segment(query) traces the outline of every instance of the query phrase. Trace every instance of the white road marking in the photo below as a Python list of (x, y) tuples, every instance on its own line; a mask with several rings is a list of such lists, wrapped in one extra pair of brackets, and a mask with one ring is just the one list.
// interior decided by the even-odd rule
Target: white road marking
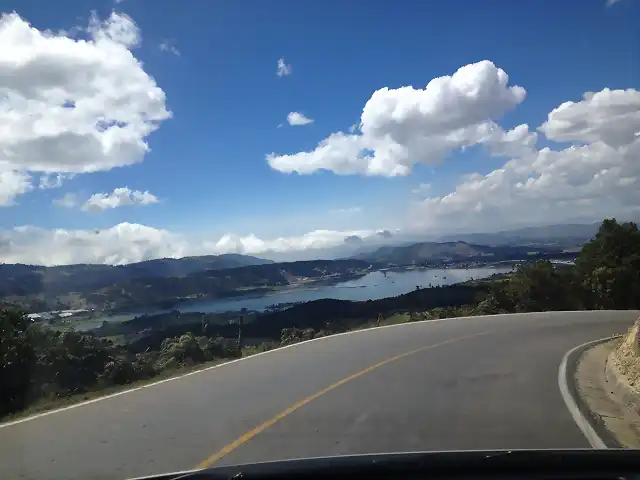
[[(585, 311), (580, 312), (572, 311), (555, 311), (553, 312), (531, 312), (512, 314), (503, 314), (445, 318), (403, 323), (350, 331), (309, 340), (262, 352), (246, 357), (240, 358), (202, 369), (147, 384), (71, 405), (47, 411), (30, 416), (6, 422), (0, 424), (0, 429), (14, 425), (34, 420), (39, 418), (95, 403), (122, 395), (153, 387), (158, 385), (205, 372), (218, 368), (227, 366), (241, 361), (254, 359), (262, 355), (280, 351), (312, 342), (325, 340), (341, 336), (376, 331), (382, 329), (420, 324), (462, 320), (474, 320), (479, 321), (483, 319), (491, 319), (501, 317), (516, 316), (533, 316), (546, 313), (559, 314), (571, 313), (572, 314), (584, 314)], [(604, 311), (597, 311), (600, 313), (606, 312)]]
[(567, 382), (567, 366), (568, 358), (577, 350), (592, 346), (612, 338), (613, 337), (606, 337), (591, 342), (587, 342), (572, 349), (565, 354), (560, 365), (558, 375), (558, 382), (561, 394), (565, 403), (575, 422), (592, 447), (596, 449), (607, 449), (606, 444), (593, 428), (590, 423), (580, 410), (575, 400), (570, 392)]

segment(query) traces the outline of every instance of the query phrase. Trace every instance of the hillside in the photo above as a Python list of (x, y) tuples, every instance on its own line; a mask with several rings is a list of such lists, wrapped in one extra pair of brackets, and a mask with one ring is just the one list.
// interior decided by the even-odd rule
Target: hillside
[(384, 264), (408, 265), (413, 264), (439, 264), (451, 262), (474, 261), (495, 261), (531, 259), (537, 256), (551, 255), (555, 253), (559, 254), (560, 250), (552, 248), (537, 248), (533, 250), (529, 247), (523, 246), (492, 246), (471, 244), (466, 242), (459, 241), (457, 242), (425, 242), (417, 243), (406, 246), (390, 247), (386, 246), (369, 253), (365, 253), (356, 257), (368, 261)]
[(73, 292), (95, 290), (119, 283), (125, 283), (136, 279), (147, 278), (179, 277), (202, 271), (223, 269), (254, 265), (270, 264), (274, 262), (255, 257), (236, 254), (224, 254), (173, 259), (169, 258), (151, 260), (119, 266), (88, 264), (65, 265), (48, 267), (35, 265), (11, 264), (0, 264), (0, 298), (15, 295), (20, 296), (43, 293), (50, 295), (59, 295)]
[[(249, 290), (265, 289), (333, 275), (347, 275), (368, 269), (371, 263), (359, 260), (320, 260), (282, 263), (266, 263), (200, 271), (177, 276), (157, 275), (168, 271), (161, 268), (144, 268), (148, 262), (135, 264), (135, 269), (126, 271), (127, 275), (122, 275), (122, 268), (91, 265), (78, 265), (31, 271), (23, 269), (20, 275), (0, 283), (0, 300), (35, 312), (55, 309), (80, 308), (111, 309), (137, 309), (147, 306), (163, 306), (168, 307), (185, 298), (221, 298), (245, 293)], [(192, 264), (188, 264), (175, 271), (185, 271)], [(144, 276), (145, 272), (155, 272), (156, 276)], [(161, 262), (152, 265), (166, 265)]]
[(487, 233), (454, 234), (441, 237), (437, 240), (444, 242), (454, 242), (461, 241), (474, 244), (489, 245), (543, 245), (563, 247), (579, 246), (590, 240), (597, 233), (599, 226), (598, 222), (591, 224), (563, 224), (521, 228), (517, 229)]

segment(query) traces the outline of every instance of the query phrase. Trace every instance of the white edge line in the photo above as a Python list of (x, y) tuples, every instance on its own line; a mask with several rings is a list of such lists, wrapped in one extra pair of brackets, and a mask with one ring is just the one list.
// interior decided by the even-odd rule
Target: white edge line
[(577, 346), (565, 353), (559, 367), (558, 376), (558, 382), (561, 393), (566, 406), (577, 425), (592, 447), (596, 449), (607, 449), (608, 447), (602, 439), (593, 428), (590, 423), (580, 410), (575, 400), (571, 394), (567, 382), (567, 366), (568, 358), (576, 351), (605, 341), (612, 338), (609, 336), (582, 344)]
[(542, 313), (548, 313), (557, 314), (562, 313), (583, 314), (589, 311), (555, 311), (553, 312), (530, 312), (472, 316), (460, 317), (452, 317), (441, 319), (435, 319), (410, 322), (354, 330), (326, 336), (292, 344), (252, 355), (229, 361), (191, 372), (161, 380), (140, 386), (110, 394), (56, 409), (50, 410), (26, 417), (2, 423), (0, 423), (0, 429), (22, 423), (34, 420), (43, 417), (105, 400), (159, 385), (165, 383), (205, 372), (239, 362), (243, 360), (253, 359), (262, 355), (275, 352), (279, 352), (288, 348), (295, 347), (312, 342), (324, 340), (346, 335), (369, 332), (381, 329), (428, 323), (459, 320), (479, 320), (485, 318), (493, 318), (517, 315), (522, 316), (536, 315)]

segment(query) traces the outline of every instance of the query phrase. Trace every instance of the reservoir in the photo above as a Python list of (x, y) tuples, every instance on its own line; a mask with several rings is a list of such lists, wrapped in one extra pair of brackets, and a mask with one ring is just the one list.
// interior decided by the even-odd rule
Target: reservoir
[(227, 299), (205, 300), (181, 303), (175, 308), (183, 312), (192, 312), (215, 313), (230, 311), (237, 311), (243, 308), (260, 311), (273, 304), (284, 303), (305, 302), (327, 298), (356, 301), (373, 300), (405, 294), (418, 288), (425, 288), (429, 286), (448, 285), (473, 279), (484, 278), (497, 273), (511, 272), (512, 268), (472, 268), (470, 269), (418, 269), (395, 271), (375, 271), (358, 278), (328, 285), (289, 286), (267, 294), (253, 295), (247, 295)]
[[(184, 312), (219, 313), (229, 311), (239, 311), (244, 308), (256, 311), (263, 311), (271, 304), (305, 302), (327, 298), (356, 301), (375, 300), (405, 294), (419, 288), (454, 284), (473, 279), (485, 278), (494, 274), (505, 273), (513, 271), (512, 267), (495, 267), (497, 268), (441, 269), (430, 269), (422, 268), (391, 271), (375, 271), (354, 279), (328, 284), (289, 285), (265, 294), (248, 294), (231, 298), (211, 300), (197, 300), (180, 303), (173, 310)], [(76, 322), (70, 319), (69, 325), (79, 331), (88, 330), (99, 327), (103, 321), (124, 321), (143, 314), (150, 315), (169, 312), (169, 310), (152, 309), (144, 311), (125, 313), (109, 316), (104, 316)]]

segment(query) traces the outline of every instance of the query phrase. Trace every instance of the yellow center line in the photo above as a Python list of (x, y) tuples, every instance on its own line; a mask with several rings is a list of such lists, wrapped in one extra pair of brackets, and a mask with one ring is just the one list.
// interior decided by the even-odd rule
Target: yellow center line
[(299, 401), (253, 429), (247, 432), (212, 455), (200, 463), (196, 468), (200, 469), (209, 467), (230, 453), (282, 419), (321, 396), (335, 389), (348, 382), (364, 375), (378, 368), (395, 361), (408, 356), (452, 343), (488, 334), (492, 332), (488, 331), (454, 338), (441, 342), (421, 347), (417, 349), (397, 355), (370, 366), (360, 371), (342, 379), (315, 393)]

